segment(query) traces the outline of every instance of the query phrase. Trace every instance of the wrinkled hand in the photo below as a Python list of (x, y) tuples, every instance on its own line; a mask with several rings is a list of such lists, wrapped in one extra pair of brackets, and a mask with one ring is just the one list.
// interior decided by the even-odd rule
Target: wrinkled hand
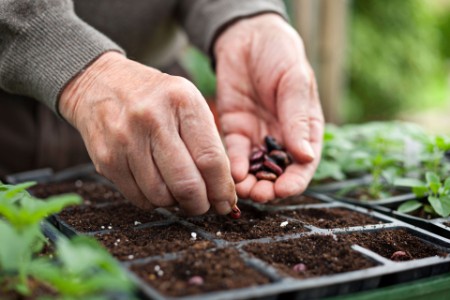
[[(266, 202), (275, 198), (291, 196), (303, 192), (312, 177), (320, 159), (324, 121), (313, 72), (306, 58), (303, 43), (297, 33), (280, 17), (274, 14), (264, 14), (252, 18), (240, 20), (225, 30), (219, 37), (214, 46), (214, 50), (217, 62), (218, 102), (218, 110), (231, 164), (231, 169), (236, 185), (238, 196), (260, 202)], [(262, 144), (265, 135), (273, 135), (293, 156), (295, 161), (274, 183), (265, 180), (257, 181), (254, 175), (248, 173), (249, 165), (249, 157), (252, 147)]]
[(188, 81), (179, 77), (170, 76), (130, 60), (115, 52), (108, 52), (100, 57), (82, 74), (70, 82), (61, 95), (59, 106), (61, 114), (78, 129), (82, 136), (90, 156), (98, 172), (113, 181), (124, 195), (135, 204), (143, 208), (151, 208), (178, 205), (188, 214), (195, 215), (205, 213), (212, 205), (219, 214), (228, 214), (236, 199), (235, 185), (231, 176), (229, 162), (209, 108), (198, 90)]

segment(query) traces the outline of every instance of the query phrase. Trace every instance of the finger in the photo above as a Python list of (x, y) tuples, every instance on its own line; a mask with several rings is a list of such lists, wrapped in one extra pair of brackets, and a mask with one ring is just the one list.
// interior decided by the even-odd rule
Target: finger
[(179, 204), (180, 208), (188, 215), (199, 215), (207, 212), (210, 206), (207, 198), (206, 187), (202, 177), (184, 143), (173, 125), (167, 126), (159, 127), (159, 132), (152, 133), (152, 141), (150, 146), (152, 150), (154, 159), (163, 179), (172, 195)]
[(250, 193), (257, 181), (254, 175), (250, 174), (244, 179), (244, 180), (236, 184), (236, 189), (237, 195), (241, 198), (248, 198), (250, 197)]
[(275, 198), (274, 183), (266, 180), (261, 180), (256, 182), (256, 183), (253, 187), (250, 193), (250, 197), (253, 201), (261, 203), (265, 203)]
[[(279, 177), (275, 183), (275, 193), (278, 198), (283, 198), (295, 195), (303, 192), (307, 187), (320, 161), (317, 159), (309, 163), (303, 164), (293, 164), (287, 167), (284, 173)], [(323, 124), (320, 120), (312, 120), (310, 123), (311, 139), (311, 143), (313, 150), (319, 158), (320, 156), (322, 146)]]
[(295, 160), (299, 162), (310, 162), (315, 158), (315, 154), (311, 145), (310, 139), (309, 122), (310, 105), (314, 101), (318, 101), (318, 99), (314, 99), (313, 86), (314, 77), (312, 73), (304, 74), (303, 68), (292, 68), (281, 78), (278, 91), (278, 114), (282, 129), (283, 140), (288, 151), (293, 155)]
[(215, 128), (213, 117), (211, 113), (208, 109), (203, 99), (200, 99), (201, 103), (195, 102), (198, 104), (191, 110), (187, 110), (179, 111), (179, 119), (183, 121), (180, 124), (180, 135), (188, 150), (206, 185), (206, 190), (209, 201), (219, 214), (228, 214), (235, 203), (236, 199), (236, 194), (234, 182), (231, 174), (229, 161), (216, 127)]
[(231, 173), (236, 183), (238, 183), (244, 180), (248, 174), (249, 168), (249, 159), (251, 152), (251, 141), (246, 137), (242, 135), (238, 134), (230, 134), (225, 137), (225, 142), (231, 166)]
[[(96, 166), (98, 172), (113, 182), (126, 199), (127, 199), (132, 203), (140, 208), (147, 210), (153, 209), (154, 207), (148, 200), (142, 192), (137, 184), (129, 166), (127, 158), (125, 155), (118, 155), (113, 157), (112, 154), (106, 154), (110, 158), (106, 158), (104, 154), (100, 154), (102, 162), (99, 166)], [(109, 149), (103, 153), (109, 152)]]
[(130, 168), (134, 176), (137, 185), (149, 202), (156, 207), (167, 207), (176, 205), (176, 201), (172, 196), (167, 186), (163, 180), (154, 162), (150, 148), (150, 142), (146, 139), (140, 139), (142, 140), (136, 141), (137, 145), (129, 156)]

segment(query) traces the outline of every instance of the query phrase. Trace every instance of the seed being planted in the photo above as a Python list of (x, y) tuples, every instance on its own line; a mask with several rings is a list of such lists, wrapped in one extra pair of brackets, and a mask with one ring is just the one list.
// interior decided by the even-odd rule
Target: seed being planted
[(188, 284), (191, 285), (200, 286), (204, 284), (204, 279), (200, 276), (193, 276), (188, 280)]
[(258, 180), (265, 180), (272, 181), (276, 181), (276, 180), (278, 176), (275, 174), (271, 172), (265, 171), (260, 171), (255, 174), (255, 175)]
[(262, 170), (263, 164), (262, 162), (257, 162), (259, 163), (254, 163), (250, 165), (249, 170), (250, 173), (254, 174), (259, 171)]
[(282, 149), (281, 145), (279, 145), (275, 138), (271, 136), (266, 136), (265, 138), (265, 142), (268, 152), (271, 152), (273, 150), (282, 150)]
[(241, 212), (237, 205), (234, 205), (231, 212), (229, 214), (230, 217), (234, 219), (239, 219), (241, 216)]
[(276, 162), (266, 155), (265, 154), (265, 159), (263, 163), (264, 167), (265, 167), (270, 171), (274, 173), (278, 176), (279, 176), (283, 173), (283, 169), (279, 166), (276, 163)]
[(292, 268), (293, 271), (297, 273), (302, 273), (306, 271), (306, 269), (307, 269), (305, 264), (301, 263), (294, 265)]
[(397, 251), (393, 253), (390, 259), (394, 261), (404, 261), (410, 259), (410, 255), (407, 252), (403, 251)]

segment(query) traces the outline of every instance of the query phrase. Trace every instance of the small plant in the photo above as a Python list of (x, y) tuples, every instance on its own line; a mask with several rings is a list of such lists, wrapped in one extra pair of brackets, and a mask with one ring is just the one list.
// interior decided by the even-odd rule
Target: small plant
[(36, 281), (51, 290), (60, 299), (75, 299), (81, 297), (85, 299), (103, 299), (102, 295), (108, 290), (121, 291), (131, 290), (131, 285), (115, 260), (92, 239), (85, 237), (68, 240), (61, 238), (57, 243), (56, 257), (54, 260), (46, 256), (38, 257), (46, 241), (40, 227), (41, 221), (50, 215), (61, 211), (64, 207), (81, 203), (81, 198), (73, 194), (51, 197), (45, 200), (38, 200), (25, 190), (35, 184), (31, 182), (15, 185), (7, 185), (0, 182), (0, 296), (4, 293), (16, 292), (21, 295), (28, 296), (33, 293), (29, 283)]
[(425, 184), (413, 186), (413, 191), (417, 196), (422, 198), (426, 197), (427, 203), (417, 200), (411, 200), (402, 204), (398, 207), (398, 211), (405, 213), (409, 213), (419, 209), (423, 208), (426, 213), (437, 216), (446, 217), (450, 216), (450, 178), (448, 178), (442, 183), (441, 179), (435, 172), (426, 172), (426, 182)]

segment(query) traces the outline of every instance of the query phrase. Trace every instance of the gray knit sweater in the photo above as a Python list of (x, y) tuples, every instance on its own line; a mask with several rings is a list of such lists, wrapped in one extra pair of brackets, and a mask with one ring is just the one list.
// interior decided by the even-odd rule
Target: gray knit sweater
[(273, 12), (284, 15), (284, 8), (281, 0), (90, 0), (0, 0), (0, 88), (11, 93), (32, 97), (46, 104), (56, 112), (59, 94), (67, 83), (101, 54), (111, 50), (126, 52), (128, 57), (144, 63), (157, 66), (158, 60), (162, 60), (176, 47), (180, 32), (186, 34), (191, 42), (209, 55), (215, 37), (227, 24), (238, 18), (266, 12)]

